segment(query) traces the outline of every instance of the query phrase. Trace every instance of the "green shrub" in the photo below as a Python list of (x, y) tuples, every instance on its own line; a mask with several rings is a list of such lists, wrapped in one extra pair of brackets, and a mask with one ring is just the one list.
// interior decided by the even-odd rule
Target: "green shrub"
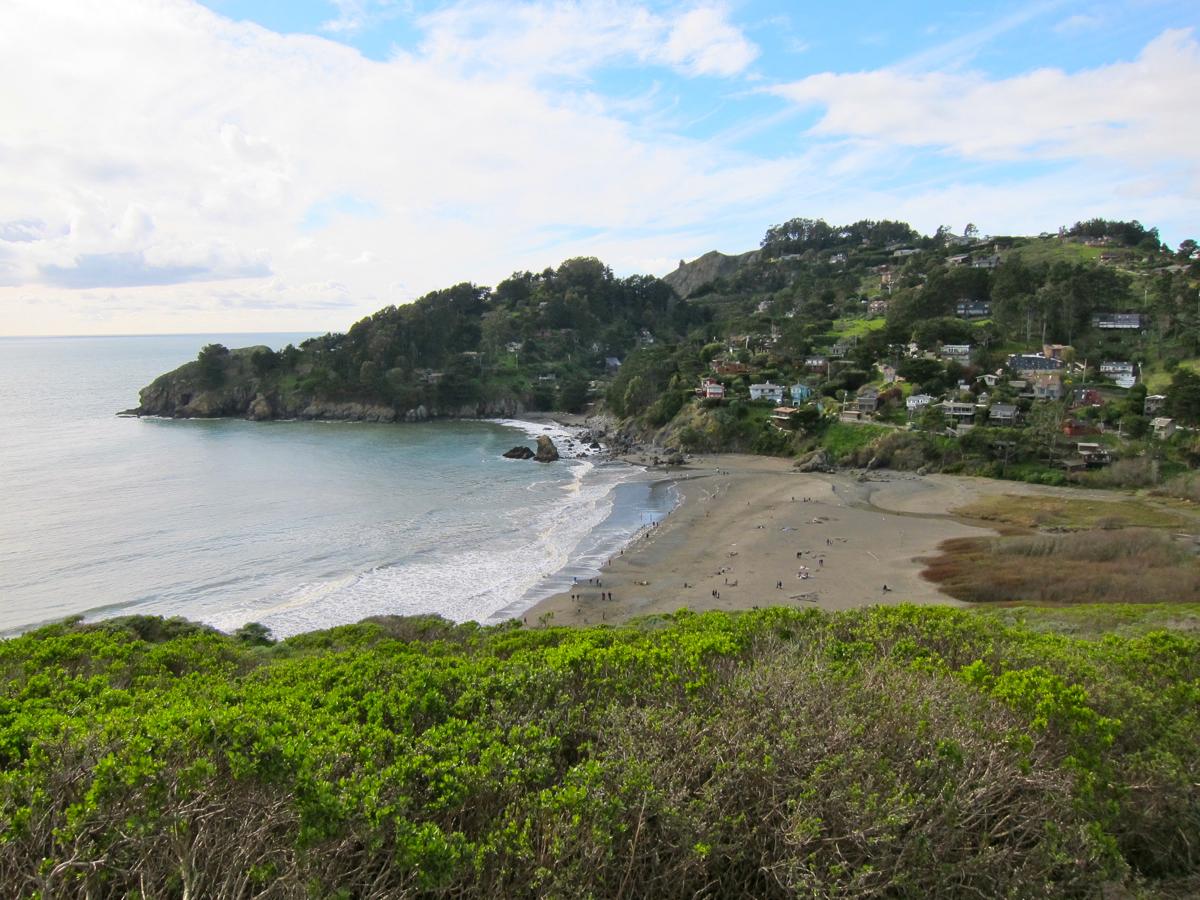
[(258, 647), (203, 629), (148, 622), (54, 625), (0, 644), (0, 893), (6, 896), (156, 896), (285, 897), (1098, 896), (1122, 881), (1143, 891), (1195, 878), (1200, 862), (1200, 744), (1200, 607), (1173, 612), (1192, 633), (1159, 631), (1162, 609), (1098, 608), (1090, 620), (1120, 624), (1125, 636), (1069, 637), (1085, 620), (1078, 611), (1007, 610), (993, 614), (899, 605), (824, 615), (814, 610), (766, 609), (739, 615), (685, 613), (617, 628), (567, 629), (459, 626), (431, 617), (385, 617)]

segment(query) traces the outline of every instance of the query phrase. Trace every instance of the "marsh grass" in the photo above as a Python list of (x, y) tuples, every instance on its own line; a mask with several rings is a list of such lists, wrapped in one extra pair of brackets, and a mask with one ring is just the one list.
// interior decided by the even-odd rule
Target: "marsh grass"
[(1132, 527), (1189, 530), (1195, 527), (1194, 520), (1185, 515), (1160, 508), (1135, 498), (1111, 500), (1005, 494), (987, 496), (951, 512), (961, 516), (1029, 528), (1052, 527), (1075, 530), (1100, 528), (1115, 529)]
[(1062, 604), (1109, 603), (1200, 602), (1200, 566), (1189, 546), (1160, 531), (1147, 528), (1071, 533), (953, 539), (940, 544), (941, 554), (928, 560), (922, 575), (955, 598), (971, 602), (1014, 602)]

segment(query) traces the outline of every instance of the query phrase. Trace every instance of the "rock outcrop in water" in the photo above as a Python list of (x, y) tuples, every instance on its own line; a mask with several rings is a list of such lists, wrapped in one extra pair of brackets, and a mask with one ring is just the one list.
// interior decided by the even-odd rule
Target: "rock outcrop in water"
[(557, 461), (560, 457), (556, 446), (550, 437), (546, 435), (540, 435), (537, 439), (537, 449), (533, 456), (536, 461), (545, 463)]
[(505, 458), (523, 460), (532, 459), (535, 455), (533, 450), (528, 447), (523, 445), (518, 445), (501, 455)]

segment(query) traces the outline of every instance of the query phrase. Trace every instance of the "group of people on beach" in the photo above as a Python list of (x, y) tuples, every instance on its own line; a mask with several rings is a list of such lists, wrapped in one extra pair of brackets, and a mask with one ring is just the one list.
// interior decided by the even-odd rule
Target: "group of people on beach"
[[(586, 582), (589, 586), (602, 587), (602, 580), (598, 577), (590, 577)], [(603, 601), (612, 601), (612, 593), (608, 591), (601, 591), (599, 599)], [(574, 592), (570, 594), (571, 601), (582, 601), (584, 597), (583, 593)], [(579, 585), (579, 579), (574, 576), (572, 580), (574, 585)]]

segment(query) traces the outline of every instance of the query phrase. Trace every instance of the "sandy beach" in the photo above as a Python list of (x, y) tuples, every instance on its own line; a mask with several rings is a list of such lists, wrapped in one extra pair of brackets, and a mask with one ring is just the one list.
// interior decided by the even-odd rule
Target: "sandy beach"
[(543, 619), (559, 626), (615, 622), (644, 614), (672, 612), (680, 608), (735, 610), (776, 604), (832, 610), (878, 604), (961, 604), (921, 578), (921, 558), (933, 554), (944, 539), (994, 534), (951, 516), (946, 512), (986, 494), (1028, 492), (1027, 486), (981, 479), (884, 471), (872, 474), (870, 481), (860, 482), (850, 474), (803, 474), (795, 471), (790, 460), (740, 455), (699, 456), (674, 474), (682, 501), (662, 523), (647, 530), (603, 568), (597, 584), (586, 582), (540, 602), (524, 614), (527, 622)]

